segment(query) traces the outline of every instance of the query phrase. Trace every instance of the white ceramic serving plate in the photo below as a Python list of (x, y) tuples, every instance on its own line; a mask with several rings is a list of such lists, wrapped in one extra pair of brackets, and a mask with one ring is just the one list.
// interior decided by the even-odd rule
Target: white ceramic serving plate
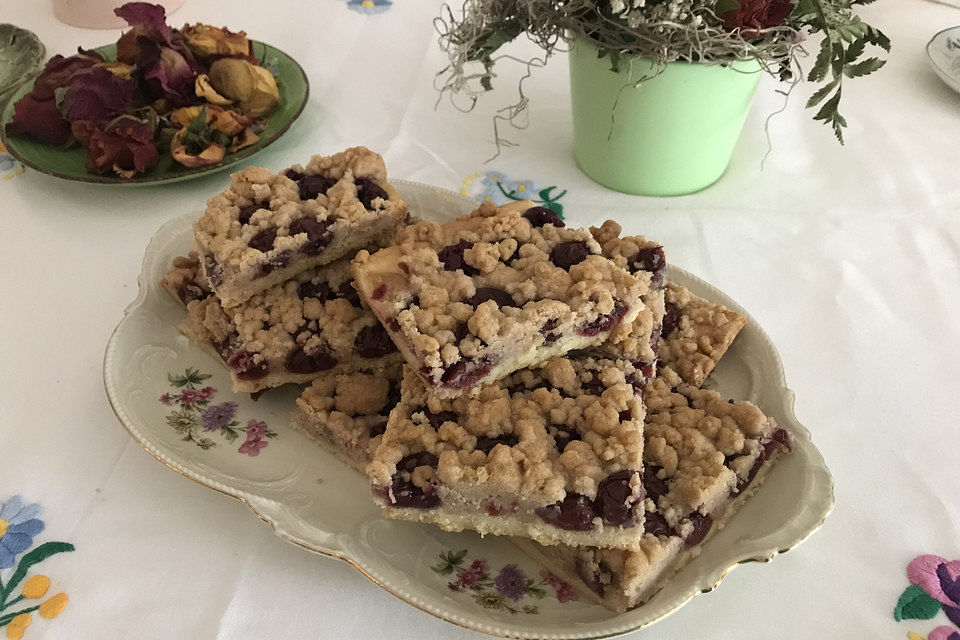
[[(147, 249), (140, 279), (140, 291), (108, 342), (104, 365), (105, 390), (120, 421), (139, 444), (168, 467), (204, 485), (242, 500), (282, 538), (310, 550), (344, 560), (397, 597), (448, 622), (494, 635), (518, 638), (603, 638), (634, 630), (664, 618), (697, 595), (714, 589), (729, 570), (749, 561), (767, 561), (799, 544), (821, 525), (833, 507), (833, 480), (807, 430), (793, 416), (794, 395), (786, 386), (779, 356), (768, 337), (752, 318), (715, 371), (711, 384), (727, 395), (753, 401), (791, 433), (795, 444), (793, 453), (779, 462), (755, 496), (704, 547), (703, 552), (645, 605), (620, 615), (582, 600), (560, 603), (549, 585), (541, 583), (516, 602), (498, 596), (492, 583), (478, 591), (449, 589), (454, 573), (440, 574), (440, 554), (465, 550), (458, 565), (464, 569), (475, 559), (486, 559), (490, 579), (506, 564), (515, 564), (528, 576), (540, 582), (540, 569), (512, 545), (497, 537), (447, 533), (430, 526), (381, 518), (364, 479), (287, 425), (299, 389), (290, 387), (271, 390), (254, 403), (247, 395), (233, 394), (223, 365), (190, 343), (175, 330), (185, 313), (157, 284), (174, 257), (192, 249), (192, 223), (197, 213), (171, 220), (156, 233)], [(240, 451), (245, 434), (230, 442), (227, 432), (205, 432), (199, 424), (198, 411), (182, 408), (174, 399), (161, 402), (163, 394), (177, 395), (187, 387), (176, 388), (167, 376), (182, 375), (189, 368), (211, 377), (190, 384), (212, 404), (236, 402), (238, 431), (250, 420), (264, 421), (275, 434), (255, 458)], [(407, 182), (395, 183), (416, 217), (445, 221), (471, 210), (477, 204), (452, 192)], [(712, 286), (680, 269), (671, 267), (669, 277), (697, 294), (743, 312), (737, 304)]]
[(929, 42), (926, 49), (930, 63), (937, 75), (948, 85), (956, 91), (960, 93), (960, 26), (956, 26), (938, 32)]

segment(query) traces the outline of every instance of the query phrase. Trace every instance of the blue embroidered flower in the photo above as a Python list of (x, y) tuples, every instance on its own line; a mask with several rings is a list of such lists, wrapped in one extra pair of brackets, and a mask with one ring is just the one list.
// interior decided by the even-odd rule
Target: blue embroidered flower
[(353, 10), (363, 14), (371, 15), (386, 12), (394, 3), (390, 0), (348, 0), (348, 7)]
[(557, 194), (558, 187), (554, 186), (543, 188), (538, 183), (531, 180), (515, 180), (498, 171), (490, 171), (482, 174), (473, 174), (464, 179), (463, 186), (460, 191), (461, 194), (485, 202), (491, 202), (497, 205), (502, 205), (513, 201), (530, 200), (538, 205), (551, 209), (563, 219), (563, 207), (559, 200), (567, 193), (566, 189)]
[(33, 538), (44, 529), (44, 524), (38, 517), (42, 511), (42, 506), (38, 504), (26, 506), (20, 496), (15, 496), (0, 507), (0, 569), (5, 569), (13, 566), (17, 555), (29, 548), (33, 543)]
[(216, 431), (230, 424), (234, 419), (238, 405), (232, 402), (224, 402), (207, 407), (201, 415), (201, 422), (202, 428), (206, 431)]
[(477, 195), (481, 201), (491, 201), (498, 205), (514, 200), (535, 199), (541, 187), (531, 180), (514, 180), (499, 172), (492, 171), (485, 174), (481, 180), (481, 185), (484, 189)]
[(13, 170), (16, 166), (17, 163), (11, 155), (3, 153), (0, 153), (0, 173), (2, 173)]

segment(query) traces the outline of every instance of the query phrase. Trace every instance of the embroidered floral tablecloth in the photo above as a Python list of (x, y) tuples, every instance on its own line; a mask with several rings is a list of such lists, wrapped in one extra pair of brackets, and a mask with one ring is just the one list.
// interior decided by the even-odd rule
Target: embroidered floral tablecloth
[[(251, 161), (274, 169), (360, 143), (383, 153), (392, 177), (422, 181), (495, 202), (531, 198), (581, 226), (611, 218), (666, 245), (669, 260), (718, 285), (751, 311), (780, 349), (801, 421), (810, 428), (836, 479), (837, 507), (824, 528), (806, 543), (768, 565), (748, 565), (729, 576), (722, 587), (636, 637), (655, 638), (894, 638), (960, 640), (960, 429), (954, 400), (960, 396), (960, 99), (926, 65), (923, 46), (934, 33), (960, 22), (955, 8), (918, 0), (884, 0), (863, 9), (892, 37), (894, 48), (886, 69), (846, 91), (847, 143), (843, 149), (802, 110), (809, 91), (801, 86), (768, 127), (773, 148), (767, 157), (766, 118), (783, 104), (774, 84), (764, 79), (729, 170), (719, 183), (701, 193), (674, 199), (633, 198), (603, 189), (581, 174), (572, 159), (566, 60), (558, 57), (523, 86), (531, 99), (530, 128), (507, 133), (515, 143), (493, 160), (491, 115), (512, 100), (521, 69), (504, 67), (493, 91), (468, 115), (437, 99), (432, 79), (443, 63), (431, 22), (439, 3), (410, 0), (279, 0), (272, 2), (189, 0), (171, 21), (225, 24), (282, 47), (304, 65), (311, 83), (311, 102), (291, 132)], [(225, 187), (226, 174), (169, 186), (114, 189), (58, 181), (23, 168), (0, 150), (0, 268), (0, 354), (0, 637), (39, 639), (116, 638), (369, 638), (479, 637), (403, 604), (344, 564), (307, 554), (281, 541), (241, 504), (179, 477), (140, 449), (117, 423), (102, 392), (101, 365), (104, 346), (124, 308), (134, 297), (142, 252), (155, 229), (173, 216), (201, 209), (207, 196)], [(169, 392), (162, 398), (170, 425), (202, 446), (231, 447), (240, 456), (267, 456), (280, 427), (238, 412), (198, 370), (171, 372)], [(453, 595), (534, 617), (543, 598), (565, 601), (575, 597), (563, 582), (531, 565), (495, 565), (465, 546), (423, 561)], [(52, 55), (115, 40), (117, 32), (74, 29), (56, 21), (45, 2), (6, 2), (1, 18), (37, 32)]]

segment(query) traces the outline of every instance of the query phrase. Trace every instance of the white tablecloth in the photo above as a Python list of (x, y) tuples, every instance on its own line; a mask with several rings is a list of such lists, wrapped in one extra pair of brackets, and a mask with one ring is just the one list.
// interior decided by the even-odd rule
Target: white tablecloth
[[(170, 21), (226, 24), (281, 47), (303, 64), (311, 82), (311, 101), (293, 130), (251, 161), (274, 169), (360, 143), (384, 154), (391, 175), (481, 194), (487, 171), (531, 187), (555, 186), (568, 220), (581, 225), (612, 217), (666, 245), (670, 260), (719, 286), (750, 310), (779, 347), (801, 420), (810, 428), (836, 479), (838, 505), (824, 528), (805, 544), (768, 565), (749, 565), (731, 574), (720, 589), (638, 635), (647, 638), (901, 638), (950, 624), (942, 612), (928, 620), (894, 621), (894, 607), (907, 586), (906, 564), (922, 553), (960, 560), (960, 428), (955, 404), (960, 392), (960, 99), (927, 66), (923, 47), (933, 33), (960, 22), (958, 9), (919, 0), (885, 0), (861, 10), (892, 37), (894, 50), (884, 71), (845, 86), (843, 107), (850, 124), (844, 149), (802, 108), (810, 89), (802, 86), (770, 126), (773, 150), (763, 167), (765, 117), (782, 104), (774, 82), (763, 81), (730, 168), (720, 183), (698, 194), (669, 200), (632, 197), (605, 190), (586, 178), (573, 163), (566, 61), (561, 55), (529, 80), (530, 128), (510, 135), (519, 145), (485, 165), (492, 153), (490, 113), (514, 97), (510, 72), (474, 113), (463, 115), (444, 101), (435, 109), (434, 73), (444, 64), (431, 22), (438, 6), (421, 0), (395, 0), (387, 10), (369, 15), (350, 9), (346, 0), (189, 1)], [(170, 186), (118, 189), (76, 184), (6, 167), (0, 186), (0, 354), (0, 503), (17, 494), (42, 506), (45, 529), (34, 542), (65, 541), (77, 548), (43, 560), (34, 570), (52, 578), (49, 594), (67, 592), (70, 605), (54, 620), (35, 617), (25, 638), (403, 638), (479, 636), (431, 617), (395, 599), (343, 563), (312, 555), (279, 540), (241, 503), (192, 483), (160, 465), (129, 438), (108, 407), (101, 380), (102, 349), (126, 305), (134, 298), (142, 253), (153, 232), (170, 217), (202, 208), (205, 198), (227, 185), (225, 173)], [(53, 55), (114, 40), (118, 32), (74, 29), (55, 21), (48, 3), (2, 1), (0, 18), (37, 32)]]

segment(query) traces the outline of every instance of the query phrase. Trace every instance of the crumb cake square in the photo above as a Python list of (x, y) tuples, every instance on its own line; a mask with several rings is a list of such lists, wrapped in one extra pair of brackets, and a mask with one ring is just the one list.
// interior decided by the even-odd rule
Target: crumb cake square
[(399, 362), (382, 370), (347, 374), (325, 374), (313, 381), (296, 401), (297, 406), (290, 420), (292, 425), (360, 473), (364, 473), (364, 469), (371, 460), (384, 432), (389, 414), (399, 401), (402, 366)]
[(305, 270), (352, 254), (361, 248), (385, 246), (408, 217), (407, 205), (388, 182), (384, 163), (379, 155), (363, 147), (355, 147), (328, 157), (314, 156), (305, 167), (297, 165), (279, 174), (258, 167), (249, 167), (233, 175), (230, 186), (223, 192), (209, 199), (206, 210), (194, 227), (196, 241), (201, 253), (204, 276), (225, 307), (233, 307), (254, 295)]
[(359, 251), (353, 263), (356, 286), (415, 371), (438, 397), (450, 398), (471, 393), (519, 369), (571, 351), (601, 344), (619, 324), (632, 322), (644, 308), (641, 298), (650, 289), (650, 275), (642, 270), (633, 274), (604, 256), (599, 244), (587, 230), (566, 228), (555, 212), (524, 200), (499, 207), (486, 203), (474, 212), (449, 223), (423, 222), (399, 230), (394, 246), (372, 253)]
[(174, 259), (173, 268), (160, 282), (168, 291), (187, 306), (188, 317), (180, 326), (181, 332), (209, 352), (221, 359), (230, 370), (234, 391), (251, 393), (288, 383), (306, 384), (324, 372), (337, 373), (378, 369), (403, 360), (393, 343), (373, 314), (363, 306), (352, 282), (349, 258), (309, 270), (257, 294), (237, 307), (225, 308), (210, 290), (199, 270), (199, 257), (195, 254)]
[(696, 387), (700, 387), (746, 323), (746, 317), (718, 303), (708, 301), (693, 294), (687, 289), (674, 283), (668, 283), (665, 292), (665, 309), (659, 355), (661, 364), (670, 367), (686, 382)]
[(603, 354), (607, 357), (629, 359), (645, 376), (644, 385), (656, 375), (662, 327), (665, 311), (664, 293), (667, 264), (663, 247), (658, 243), (646, 239), (642, 236), (620, 236), (622, 229), (616, 222), (608, 220), (600, 227), (591, 227), (590, 231), (601, 247), (603, 255), (632, 273), (646, 272), (649, 276), (650, 288), (641, 298), (645, 308), (633, 322), (620, 324), (611, 331), (606, 341), (596, 348), (597, 353)]
[(645, 532), (640, 542), (629, 550), (563, 546), (544, 547), (518, 538), (514, 542), (588, 595), (615, 611), (622, 611), (645, 602), (698, 551), (709, 535), (722, 527), (751, 491), (757, 487), (774, 460), (791, 449), (790, 435), (751, 403), (724, 399), (718, 393), (689, 385), (667, 366), (646, 389), (647, 414), (644, 425), (644, 446)]
[(630, 362), (578, 357), (553, 357), (548, 362), (512, 373), (496, 383), (482, 387), (477, 397), (438, 398), (409, 366), (405, 367), (399, 404), (393, 411), (367, 471), (376, 498), (387, 517), (432, 523), (450, 531), (470, 529), (480, 533), (525, 536), (545, 544), (589, 544), (608, 547), (628, 547), (637, 543), (643, 531), (642, 426), (644, 411), (640, 385), (642, 374)]

